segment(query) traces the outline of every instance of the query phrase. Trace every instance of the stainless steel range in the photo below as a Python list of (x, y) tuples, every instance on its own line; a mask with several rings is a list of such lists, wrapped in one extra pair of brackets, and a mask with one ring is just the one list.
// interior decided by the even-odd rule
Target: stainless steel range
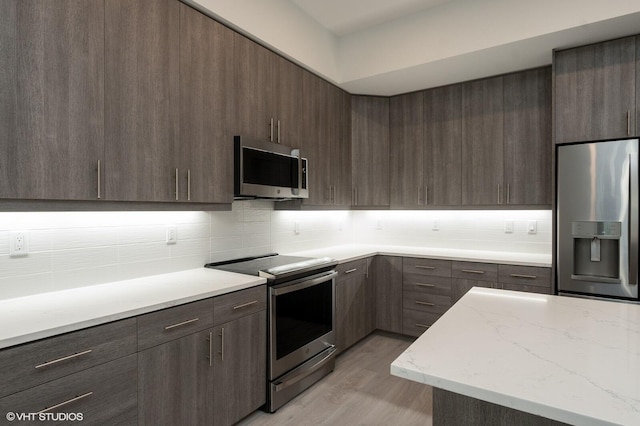
[(268, 314), (268, 369), (267, 410), (273, 412), (334, 369), (335, 365), (335, 282), (337, 261), (330, 258), (309, 258), (268, 254), (268, 255), (207, 264), (206, 267), (267, 278), (269, 295)]

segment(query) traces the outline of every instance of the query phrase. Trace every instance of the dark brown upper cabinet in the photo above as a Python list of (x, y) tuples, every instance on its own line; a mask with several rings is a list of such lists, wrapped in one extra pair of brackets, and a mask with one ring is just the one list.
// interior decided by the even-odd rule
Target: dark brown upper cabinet
[(179, 168), (177, 150), (179, 131), (179, 25), (180, 4), (174, 0), (151, 0), (143, 2), (136, 0), (105, 0), (105, 162), (104, 166), (105, 194), (107, 199), (122, 201), (174, 201), (179, 198)]
[(490, 78), (462, 84), (462, 205), (489, 205), (502, 204), (502, 198), (505, 190), (503, 182), (503, 76)]
[(551, 205), (551, 137), (551, 71), (549, 67), (545, 67), (528, 71), (506, 75), (504, 81), (504, 182), (506, 186), (506, 192), (502, 202), (506, 204), (527, 205)]
[(353, 191), (352, 206), (389, 206), (390, 202), (389, 179), (389, 98), (373, 96), (352, 96), (351, 101), (352, 108), (351, 112), (352, 122), (351, 137), (352, 147), (352, 178)]
[(234, 35), (233, 31), (186, 5), (180, 3), (180, 133), (178, 150), (181, 159), (178, 168), (179, 184), (178, 200), (188, 202), (231, 203), (233, 199), (233, 136), (229, 123), (233, 120), (234, 106), (234, 97), (229, 88), (233, 86), (233, 41)]
[(0, 119), (0, 198), (25, 199), (94, 200), (104, 195), (99, 190), (98, 161), (104, 162), (104, 5), (102, 0), (85, 0), (35, 1), (7, 0), (0, 3)]
[(427, 90), (424, 94), (425, 171), (425, 185), (424, 204), (431, 206), (457, 206), (461, 205), (462, 173), (462, 85), (458, 84)]
[(390, 172), (390, 201), (391, 207), (410, 208), (425, 205), (427, 190), (425, 186), (425, 163), (429, 160), (424, 154), (425, 139), (424, 134), (424, 127), (425, 118), (423, 113), (424, 91), (391, 97), (389, 118), (390, 124), (389, 150)]
[(640, 80), (636, 73), (636, 37), (628, 37), (571, 49), (556, 51), (554, 55), (554, 66), (555, 88), (554, 96), (555, 108), (555, 142), (558, 143), (618, 138), (637, 135), (636, 82)]

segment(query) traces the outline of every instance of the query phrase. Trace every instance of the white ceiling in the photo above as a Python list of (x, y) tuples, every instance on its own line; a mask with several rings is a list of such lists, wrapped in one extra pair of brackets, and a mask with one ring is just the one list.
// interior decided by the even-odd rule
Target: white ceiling
[(640, 33), (640, 0), (628, 0), (426, 0), (181, 0), (193, 5), (244, 34), (341, 87), (351, 93), (388, 96), (551, 64), (553, 49), (571, 47)]
[(291, 0), (307, 14), (331, 32), (337, 36), (342, 36), (348, 34), (403, 17), (422, 10), (447, 2), (452, 0)]

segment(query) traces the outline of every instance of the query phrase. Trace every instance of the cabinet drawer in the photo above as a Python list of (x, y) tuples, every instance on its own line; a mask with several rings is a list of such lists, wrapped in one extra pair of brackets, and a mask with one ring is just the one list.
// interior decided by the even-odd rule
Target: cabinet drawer
[(529, 286), (540, 286), (550, 288), (551, 284), (551, 273), (550, 268), (507, 265), (499, 265), (499, 275), (498, 282), (504, 284), (517, 284)]
[(479, 281), (497, 282), (498, 272), (498, 264), (453, 261), (452, 264), (452, 277), (457, 278)]
[(0, 397), (8, 395), (112, 360), (136, 352), (136, 320), (132, 318), (81, 330), (5, 349), (0, 350), (0, 368), (2, 379), (0, 383)]
[(426, 259), (418, 258), (403, 258), (403, 273), (419, 274), (424, 275), (447, 277), (451, 277), (451, 261), (445, 260)]
[(363, 274), (367, 275), (367, 259), (358, 260), (349, 262), (342, 264), (337, 265), (335, 269), (338, 274), (337, 279), (338, 279), (342, 276), (347, 276), (353, 274)]
[(544, 294), (552, 294), (550, 286), (523, 285), (517, 284), (510, 284), (506, 283), (501, 285), (501, 288), (507, 290), (519, 291), (526, 292)]
[(213, 326), (213, 300), (211, 298), (183, 305), (182, 305), (143, 315), (138, 317), (138, 349), (141, 350), (176, 339), (206, 328)]
[(404, 291), (403, 296), (403, 308), (439, 314), (445, 313), (451, 307), (451, 298), (448, 296), (428, 294), (420, 291)]
[(235, 292), (214, 298), (214, 324), (219, 325), (256, 312), (266, 309), (267, 289), (266, 285), (260, 285), (252, 288)]
[(441, 314), (437, 314), (428, 312), (423, 312), (412, 310), (403, 310), (403, 334), (411, 336), (419, 336), (423, 333), (440, 318)]
[(417, 291), (430, 294), (436, 294), (449, 296), (451, 293), (451, 278), (446, 277), (430, 276), (415, 274), (403, 274), (403, 291)]
[[(7, 412), (22, 413), (36, 413), (49, 409), (44, 415), (54, 416), (58, 413), (77, 413), (82, 415), (82, 419), (75, 419), (74, 421), (46, 422), (48, 424), (116, 425), (135, 425), (137, 421), (137, 355), (134, 354), (28, 389), (0, 399), (0, 410), (3, 418)], [(36, 419), (32, 422), (46, 424)]]
[(451, 293), (452, 297), (452, 304), (455, 303), (463, 297), (471, 288), (475, 287), (494, 288), (498, 288), (497, 283), (493, 282), (474, 280), (465, 279), (457, 278), (452, 278), (452, 289)]

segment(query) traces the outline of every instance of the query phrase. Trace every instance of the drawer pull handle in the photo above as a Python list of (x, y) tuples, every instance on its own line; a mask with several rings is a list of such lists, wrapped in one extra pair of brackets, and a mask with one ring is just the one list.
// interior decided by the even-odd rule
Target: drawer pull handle
[(237, 305), (233, 307), (233, 310), (240, 309), (253, 305), (258, 303), (258, 301), (256, 300), (249, 302), (243, 304)]
[(424, 324), (416, 323), (415, 325), (418, 327), (427, 329), (431, 327), (429, 326)]
[(416, 299), (415, 303), (419, 305), (424, 305), (433, 307), (434, 306), (436, 305), (433, 303), (421, 301), (417, 301)]
[(485, 274), (485, 271), (477, 270), (462, 269), (461, 271), (466, 273), (477, 274)]
[(78, 357), (87, 354), (91, 353), (92, 351), (91, 349), (76, 353), (60, 358), (40, 364), (35, 366), (35, 369), (37, 369), (53, 365), (58, 363), (64, 361)]
[(355, 268), (347, 270), (343, 273), (345, 274), (349, 274), (357, 271), (358, 269), (359, 268)]
[(220, 357), (221, 361), (224, 361), (224, 327), (221, 327), (221, 331), (219, 335), (221, 338), (221, 346)]
[(420, 269), (435, 270), (436, 268), (432, 266), (415, 265), (415, 268)]
[(213, 333), (211, 332), (210, 331), (209, 336), (206, 340), (208, 341), (209, 347), (209, 357), (208, 355), (209, 364), (210, 368), (212, 366), (213, 356)]
[(45, 413), (56, 409), (62, 407), (71, 403), (85, 398), (90, 396), (94, 393), (92, 392), (87, 392), (87, 393), (77, 396), (68, 400), (44, 409), (35, 413), (38, 414)]
[(188, 320), (175, 324), (167, 326), (165, 326), (165, 330), (168, 330), (176, 328), (182, 326), (186, 325), (199, 321), (199, 318), (195, 318)]
[(511, 277), (520, 278), (531, 279), (535, 279), (538, 277), (535, 275), (517, 274), (511, 274), (510, 273)]
[(418, 282), (414, 283), (417, 286), (423, 287), (427, 287), (432, 288), (437, 286), (433, 284), (421, 283), (416, 283)]

